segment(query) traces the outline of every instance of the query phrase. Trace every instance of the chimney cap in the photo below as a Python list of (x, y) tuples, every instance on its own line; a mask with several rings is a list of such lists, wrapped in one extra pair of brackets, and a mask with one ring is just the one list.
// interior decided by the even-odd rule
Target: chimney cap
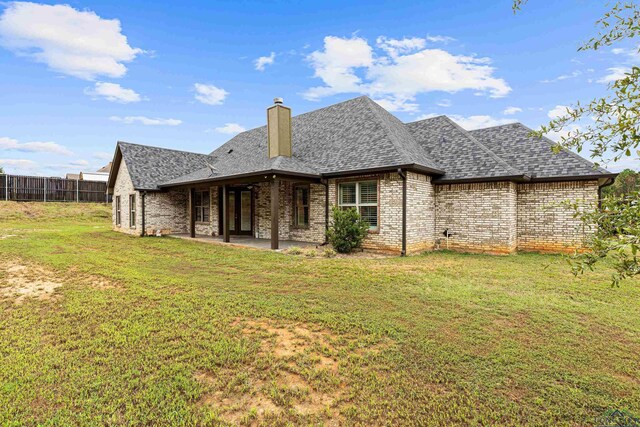
[(274, 98), (274, 104), (277, 105), (282, 105), (283, 103), (283, 98), (279, 97), (275, 97), (277, 98)]

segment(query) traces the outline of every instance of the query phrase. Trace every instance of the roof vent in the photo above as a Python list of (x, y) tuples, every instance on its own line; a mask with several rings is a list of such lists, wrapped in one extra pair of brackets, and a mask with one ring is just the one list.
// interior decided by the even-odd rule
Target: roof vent
[(274, 104), (277, 105), (283, 105), (283, 98), (279, 97), (275, 97), (277, 98), (274, 98)]

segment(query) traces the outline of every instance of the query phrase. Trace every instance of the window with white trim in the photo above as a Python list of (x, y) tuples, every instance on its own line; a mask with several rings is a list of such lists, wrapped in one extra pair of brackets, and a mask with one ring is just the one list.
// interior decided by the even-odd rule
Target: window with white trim
[(116, 219), (115, 217), (116, 225), (116, 226), (120, 226), (121, 224), (121, 197), (116, 195), (115, 199)]
[(131, 194), (130, 196), (129, 194), (129, 221), (131, 229), (136, 227), (136, 198), (135, 194)]
[(360, 215), (369, 225), (370, 230), (378, 230), (378, 185), (377, 181), (363, 181), (361, 182), (347, 182), (339, 184), (339, 188), (338, 205), (343, 209), (354, 208), (358, 211)]
[(196, 217), (196, 222), (209, 222), (210, 218), (210, 195), (209, 191), (196, 191), (194, 204)]

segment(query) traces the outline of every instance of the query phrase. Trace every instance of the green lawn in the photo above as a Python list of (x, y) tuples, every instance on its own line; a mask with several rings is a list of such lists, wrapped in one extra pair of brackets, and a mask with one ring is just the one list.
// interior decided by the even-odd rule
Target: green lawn
[[(20, 205), (0, 201), (0, 425), (365, 425), (593, 425), (592, 419), (610, 408), (620, 408), (640, 417), (640, 280), (626, 282), (619, 288), (610, 288), (607, 271), (574, 279), (562, 257), (530, 254), (499, 257), (439, 252), (404, 258), (317, 258), (219, 246), (169, 238), (137, 238), (110, 231), (109, 208), (92, 205)], [(10, 292), (29, 285), (33, 294), (18, 298)]]

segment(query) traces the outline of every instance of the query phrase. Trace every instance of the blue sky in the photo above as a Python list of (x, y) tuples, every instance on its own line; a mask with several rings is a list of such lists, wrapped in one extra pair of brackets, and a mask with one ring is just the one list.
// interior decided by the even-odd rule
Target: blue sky
[[(200, 2), (109, 1), (0, 3), (0, 163), (8, 172), (58, 176), (82, 170), (95, 170), (110, 160), (117, 140), (208, 153), (238, 132), (265, 124), (265, 110), (277, 95), (298, 114), (364, 94), (368, 95), (406, 122), (436, 114), (448, 114), (468, 129), (518, 121), (536, 129), (566, 105), (602, 94), (607, 82), (639, 59), (629, 46), (579, 54), (576, 47), (595, 33), (594, 24), (605, 8), (588, 1), (530, 1), (518, 15), (513, 15), (510, 0), (465, 2), (437, 1), (408, 2), (388, 1), (263, 2), (259, 1)], [(620, 165), (609, 165), (612, 170), (640, 164), (629, 158)]]

